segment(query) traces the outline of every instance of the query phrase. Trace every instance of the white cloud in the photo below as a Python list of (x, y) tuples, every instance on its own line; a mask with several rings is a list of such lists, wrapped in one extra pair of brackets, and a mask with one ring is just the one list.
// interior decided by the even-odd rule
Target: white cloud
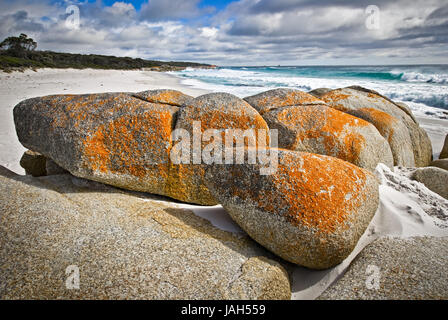
[(376, 1), (381, 11), (381, 29), (372, 31), (365, 27), (365, 6), (369, 1), (289, 0), (243, 0), (231, 3), (225, 9), (210, 16), (211, 8), (199, 8), (199, 0), (154, 0), (144, 3), (141, 10), (137, 11), (132, 4), (118, 1), (107, 7), (99, 1), (93, 3), (76, 2), (81, 10), (81, 27), (78, 31), (65, 28), (65, 9), (69, 2), (60, 2), (21, 0), (17, 1), (5, 0), (0, 3), (0, 36), (4, 37), (25, 32), (37, 41), (40, 49), (86, 53), (88, 52), (170, 60), (186, 60), (225, 64), (286, 64), (327, 61), (351, 61), (356, 58), (365, 63), (377, 63), (376, 57), (385, 61), (390, 57), (392, 62), (400, 56), (417, 58), (424, 62), (440, 61), (448, 49), (448, 9), (443, 0), (416, 0), (412, 2), (401, 0), (393, 2), (382, 0)]
[(214, 27), (205, 27), (201, 28), (201, 36), (208, 38), (215, 38), (218, 32), (218, 29)]

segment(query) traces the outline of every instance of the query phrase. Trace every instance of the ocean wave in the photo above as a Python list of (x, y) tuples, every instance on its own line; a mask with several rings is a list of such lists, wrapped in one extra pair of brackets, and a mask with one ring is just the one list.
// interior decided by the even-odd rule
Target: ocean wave
[(422, 82), (429, 83), (444, 84), (448, 84), (448, 75), (446, 74), (426, 74), (415, 72), (405, 72), (400, 74), (400, 80), (408, 82)]
[(352, 78), (367, 78), (375, 80), (401, 80), (403, 74), (398, 74), (390, 72), (345, 72), (340, 74), (341, 77)]
[[(183, 83), (199, 88), (215, 91), (228, 92), (243, 97), (280, 87), (293, 88), (305, 91), (309, 91), (316, 88), (325, 87), (332, 89), (354, 85), (358, 85), (375, 90), (394, 100), (406, 102), (419, 114), (433, 116), (438, 118), (447, 116), (448, 104), (448, 88), (442, 77), (436, 77), (434, 73), (431, 78), (423, 78), (422, 73), (398, 70), (388, 70), (389, 74), (394, 74), (395, 81), (390, 81), (382, 70), (367, 71), (343, 70), (346, 75), (350, 73), (358, 76), (348, 77), (334, 77), (328, 76), (331, 70), (319, 71), (322, 77), (310, 76), (297, 76), (292, 67), (285, 72), (266, 71), (266, 68), (252, 68), (236, 68), (204, 69), (189, 69), (173, 73), (185, 79)], [(308, 69), (306, 71), (310, 73), (316, 70)], [(376, 78), (371, 77), (375, 72)], [(364, 77), (359, 75), (364, 73)], [(407, 80), (397, 80), (398, 78)], [(343, 73), (339, 70), (339, 74)]]

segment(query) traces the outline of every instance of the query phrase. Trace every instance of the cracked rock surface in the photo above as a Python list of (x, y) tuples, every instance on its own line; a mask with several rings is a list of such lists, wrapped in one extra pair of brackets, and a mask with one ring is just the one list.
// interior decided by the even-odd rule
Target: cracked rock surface
[[(0, 299), (289, 299), (291, 294), (289, 279), (285, 270), (278, 262), (271, 260), (273, 256), (246, 235), (232, 233), (218, 229), (208, 221), (197, 216), (192, 212), (161, 201), (156, 197), (134, 192), (127, 192), (95, 182), (74, 177), (68, 174), (34, 178), (30, 176), (19, 176), (0, 166)], [(66, 282), (73, 273), (68, 266), (76, 266), (79, 270), (79, 289), (67, 289)]]

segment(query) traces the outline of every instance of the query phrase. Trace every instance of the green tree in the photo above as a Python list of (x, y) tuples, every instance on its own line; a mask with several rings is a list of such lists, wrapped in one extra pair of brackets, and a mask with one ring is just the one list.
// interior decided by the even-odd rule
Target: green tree
[(4, 40), (0, 43), (0, 49), (6, 51), (10, 55), (17, 57), (26, 58), (29, 51), (33, 51), (37, 48), (37, 43), (33, 39), (28, 37), (27, 35), (22, 33), (19, 37), (9, 37)]

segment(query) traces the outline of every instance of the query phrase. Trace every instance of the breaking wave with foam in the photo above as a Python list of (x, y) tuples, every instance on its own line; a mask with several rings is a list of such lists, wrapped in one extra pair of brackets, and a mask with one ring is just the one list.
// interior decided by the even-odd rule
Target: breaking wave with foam
[(422, 116), (448, 119), (448, 65), (423, 66), (309, 66), (299, 67), (295, 66), (287, 67), (278, 66), (258, 67), (223, 67), (215, 69), (188, 69), (172, 73), (182, 78), (184, 84), (195, 87), (215, 91), (228, 92), (243, 97), (278, 87), (294, 88), (304, 91), (309, 91), (317, 88), (324, 87), (332, 89), (354, 85), (358, 85), (378, 91), (394, 100), (407, 103), (417, 116)]

